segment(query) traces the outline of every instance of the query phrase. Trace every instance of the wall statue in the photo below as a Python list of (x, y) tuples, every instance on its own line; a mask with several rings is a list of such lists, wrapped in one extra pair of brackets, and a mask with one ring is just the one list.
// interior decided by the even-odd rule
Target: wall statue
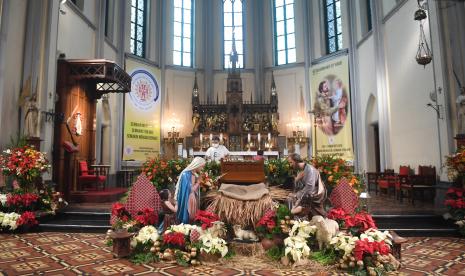
[(458, 134), (465, 134), (465, 87), (461, 87), (461, 94), (456, 98), (457, 110), (457, 120), (458, 130)]
[(39, 137), (39, 110), (37, 106), (36, 97), (37, 94), (32, 95), (34, 96), (29, 97), (26, 101), (24, 105), (25, 114), (24, 125), (24, 133), (26, 137)]

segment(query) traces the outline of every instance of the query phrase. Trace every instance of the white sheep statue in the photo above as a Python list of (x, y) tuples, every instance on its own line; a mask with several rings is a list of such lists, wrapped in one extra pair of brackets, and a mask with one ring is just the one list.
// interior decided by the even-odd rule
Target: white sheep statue
[(315, 225), (317, 228), (316, 234), (316, 238), (318, 242), (318, 245), (320, 250), (324, 249), (327, 245), (329, 245), (332, 238), (337, 235), (338, 231), (339, 231), (339, 227), (338, 223), (334, 220), (328, 219), (321, 216), (313, 216), (311, 222), (310, 220), (310, 225)]

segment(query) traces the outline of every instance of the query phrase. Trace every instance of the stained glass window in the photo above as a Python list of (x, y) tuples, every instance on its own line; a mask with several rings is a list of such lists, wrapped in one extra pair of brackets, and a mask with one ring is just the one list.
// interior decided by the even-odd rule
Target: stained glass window
[(275, 28), (275, 54), (276, 64), (279, 65), (293, 63), (296, 61), (295, 27), (294, 10), (294, 0), (274, 0), (274, 10), (275, 18), (274, 16)]
[(342, 15), (341, 4), (341, 0), (323, 0), (325, 9), (324, 10), (325, 19), (326, 25), (326, 35), (327, 53), (329, 54), (337, 51), (343, 49), (342, 26), (342, 20), (341, 13)]
[(131, 15), (130, 46), (130, 52), (135, 55), (142, 57), (145, 57), (146, 26), (146, 17), (147, 19), (146, 13), (147, 5), (146, 0), (131, 0)]
[(237, 68), (244, 68), (244, 49), (243, 45), (244, 41), (243, 29), (243, 5), (242, 0), (223, 0), (223, 16), (224, 50), (224, 68), (231, 68), (232, 64), (230, 61), (230, 56), (232, 52), (233, 40), (233, 34), (234, 32), (234, 37), (237, 55), (238, 55), (238, 61)]
[(190, 67), (192, 66), (193, 24), (193, 0), (174, 0), (174, 9), (173, 36), (173, 64), (183, 66)]

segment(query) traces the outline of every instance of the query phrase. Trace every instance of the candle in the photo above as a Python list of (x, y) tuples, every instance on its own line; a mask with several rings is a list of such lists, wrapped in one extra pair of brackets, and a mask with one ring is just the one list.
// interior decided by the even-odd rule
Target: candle
[(251, 141), (251, 135), (249, 132), (247, 138), (248, 143), (252, 142)]
[(210, 141), (212, 141), (213, 137), (213, 134), (211, 132), (209, 137)]
[(271, 141), (271, 133), (268, 133), (268, 141)]
[(258, 140), (259, 144), (261, 140), (261, 135), (262, 134), (258, 133)]
[(220, 133), (220, 142), (223, 142), (223, 133)]
[(200, 143), (204, 142), (203, 141), (203, 135), (204, 134), (200, 133)]

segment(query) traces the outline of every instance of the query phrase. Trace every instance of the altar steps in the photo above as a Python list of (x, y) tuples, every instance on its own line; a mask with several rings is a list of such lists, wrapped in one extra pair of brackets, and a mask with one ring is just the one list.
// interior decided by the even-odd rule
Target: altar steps
[(40, 222), (39, 227), (40, 230), (45, 232), (72, 232), (95, 233), (105, 233), (110, 227), (110, 212), (92, 211), (66, 211), (62, 212), (59, 212), (55, 217), (47, 218)]
[[(380, 230), (394, 230), (398, 235), (408, 237), (442, 237), (459, 236), (457, 228), (452, 222), (446, 221), (440, 215), (373, 215), (374, 219), (377, 225)], [(54, 232), (76, 232), (105, 233), (110, 227), (110, 213), (99, 210), (95, 211), (86, 210), (80, 211), (81, 210), (71, 210), (58, 213), (55, 217), (47, 218), (40, 222), (39, 228), (41, 231)]]
[(460, 236), (456, 226), (450, 221), (446, 221), (441, 215), (372, 215), (377, 225), (380, 230), (394, 230), (399, 236), (422, 237), (437, 237)]

